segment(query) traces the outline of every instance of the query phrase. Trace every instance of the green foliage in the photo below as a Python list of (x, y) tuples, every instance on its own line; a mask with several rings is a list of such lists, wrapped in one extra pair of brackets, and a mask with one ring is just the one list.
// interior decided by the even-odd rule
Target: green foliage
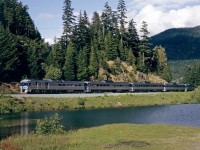
[(120, 39), (119, 46), (120, 59), (123, 61), (127, 60), (126, 59), (126, 49), (123, 45), (123, 43)]
[[(4, 29), (2, 25), (0, 23), (0, 69), (1, 67), (0, 71), (1, 81), (13, 81), (15, 77), (19, 75), (15, 72), (15, 71), (20, 68), (20, 62), (18, 58), (19, 58), (18, 54), (18, 50), (16, 46), (16, 40), (15, 40), (13, 35), (8, 32), (8, 31)], [(17, 75), (14, 77), (13, 74)]]
[(155, 61), (154, 59), (156, 65), (153, 67), (156, 68), (157, 74), (167, 81), (168, 82), (170, 82), (172, 78), (171, 72), (169, 68), (167, 63), (167, 59), (166, 55), (165, 50), (164, 48), (160, 46), (156, 46), (154, 49), (154, 57)]
[(96, 51), (96, 50), (92, 45), (90, 56), (89, 67), (89, 71), (91, 76), (94, 76), (94, 78), (97, 78), (98, 74), (98, 69), (99, 69), (97, 56)]
[(168, 60), (168, 65), (170, 69), (172, 76), (172, 80), (176, 82), (186, 82), (182, 80), (184, 79), (182, 78), (184, 78), (188, 75), (189, 75), (187, 71), (188, 69), (189, 68), (190, 68), (195, 64), (198, 62), (200, 62), (199, 60), (178, 60), (174, 61), (172, 60)]
[(72, 32), (75, 20), (75, 16), (73, 14), (73, 8), (71, 8), (71, 0), (64, 0), (63, 13), (62, 20), (63, 18), (63, 33), (62, 40), (65, 46), (64, 48), (66, 48), (68, 44), (70, 37), (70, 36)]
[(47, 53), (47, 45), (46, 45), (42, 42), (40, 40), (40, 42), (33, 40), (35, 41), (30, 41), (30, 46), (27, 47), (28, 61), (28, 68), (29, 74), (28, 72), (28, 77), (31, 78), (38, 79), (36, 78), (42, 79), (44, 77), (45, 73), (45, 72), (42, 66), (46, 59), (48, 51)]
[(0, 112), (1, 114), (6, 113), (13, 113), (22, 112), (26, 110), (24, 103), (24, 100), (22, 99), (18, 99), (8, 96), (2, 95), (1, 93), (0, 98)]
[(22, 3), (17, 1), (18, 0), (2, 0), (0, 4), (1, 9), (0, 13), (2, 16), (0, 17), (0, 21), (5, 29), (6, 29), (11, 33), (15, 35), (26, 37), (32, 39), (41, 39), (40, 33), (36, 29), (34, 24), (33, 21), (28, 13), (28, 7), (23, 5)]
[(55, 134), (60, 134), (64, 133), (64, 126), (60, 124), (60, 122), (62, 118), (59, 117), (57, 113), (55, 115), (49, 118), (45, 117), (47, 118), (42, 119), (37, 121), (35, 134), (40, 135)]
[(86, 100), (84, 99), (78, 99), (77, 105), (78, 104), (79, 105), (79, 109), (84, 109), (85, 108), (85, 104)]
[(109, 32), (107, 36), (105, 38), (105, 45), (107, 57), (108, 60), (112, 60), (116, 59), (118, 54), (117, 55), (117, 50), (115, 46), (115, 44), (118, 44), (113, 42), (113, 38), (111, 32)]
[(66, 81), (67, 80), (75, 80), (75, 57), (73, 44), (71, 41), (68, 46), (67, 51), (65, 63), (63, 68)]
[(78, 56), (77, 65), (77, 79), (80, 80), (86, 80), (88, 76), (88, 72), (87, 57), (87, 47), (85, 47), (81, 50), (80, 51)]
[(184, 80), (183, 78), (184, 82), (186, 82), (192, 84), (196, 86), (199, 86), (200, 84), (200, 77), (199, 79), (200, 73), (200, 62), (196, 62), (198, 63), (194, 63), (191, 67), (188, 67), (185, 73)]
[(191, 99), (199, 103), (200, 101), (200, 86), (199, 86), (192, 92)]
[(126, 13), (127, 9), (126, 8), (125, 1), (123, 0), (119, 0), (118, 2), (118, 6), (117, 6), (119, 21), (120, 27), (120, 31), (122, 35), (124, 34), (126, 29), (125, 30), (125, 26), (127, 22), (125, 21), (127, 17), (126, 18)]
[(133, 52), (135, 56), (138, 56), (138, 50), (139, 38), (135, 25), (136, 27), (136, 23), (132, 20), (134, 19), (130, 20), (127, 30), (128, 31), (125, 36), (126, 36), (127, 42), (126, 40), (128, 48), (132, 49)]
[(61, 69), (54, 67), (51, 65), (52, 66), (47, 66), (45, 69), (46, 73), (45, 78), (50, 79), (60, 79), (62, 77), (62, 73)]

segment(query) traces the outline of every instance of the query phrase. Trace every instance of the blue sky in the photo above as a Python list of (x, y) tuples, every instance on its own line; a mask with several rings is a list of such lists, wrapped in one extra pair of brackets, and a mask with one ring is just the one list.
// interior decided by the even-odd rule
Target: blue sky
[[(200, 0), (125, 0), (127, 8), (127, 17), (128, 15), (127, 21), (133, 19), (137, 24), (138, 32), (141, 26), (142, 21), (146, 21), (148, 24), (148, 28), (151, 34), (152, 35), (156, 34), (170, 28), (177, 27), (192, 27), (200, 25)], [(63, 4), (64, 0), (20, 0), (24, 5), (28, 5), (29, 9), (28, 11), (35, 24), (42, 36), (48, 42), (52, 43), (55, 37), (59, 38), (62, 33), (63, 28), (62, 24)], [(80, 10), (86, 10), (87, 14), (91, 18), (93, 12), (96, 11), (100, 13), (104, 9), (104, 5), (107, 1), (113, 10), (117, 8), (118, 0), (72, 0), (72, 8), (74, 8), (74, 14), (77, 15), (79, 14)]]

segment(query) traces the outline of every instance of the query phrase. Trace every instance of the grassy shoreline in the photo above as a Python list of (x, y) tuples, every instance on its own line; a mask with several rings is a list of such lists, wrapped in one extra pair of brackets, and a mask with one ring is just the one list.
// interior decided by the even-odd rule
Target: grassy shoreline
[(36, 98), (32, 97), (14, 98), (15, 97), (1, 95), (0, 98), (0, 114), (5, 113), (13, 113), (27, 111), (45, 111), (54, 110), (77, 109), (89, 109), (104, 108), (121, 107), (144, 106), (160, 105), (179, 104), (195, 104), (200, 102), (192, 98), (192, 96), (191, 96), (193, 92), (173, 92), (171, 93), (162, 93), (138, 95), (131, 95), (131, 94), (115, 96), (101, 96), (97, 97), (79, 98)]
[(75, 131), (68, 132), (64, 134), (47, 136), (43, 135), (39, 136), (37, 135), (19, 136), (15, 136), (0, 142), (0, 147), (14, 150), (27, 149), (25, 150), (46, 149), (52, 149), (60, 150), (64, 149), (81, 150), (92, 150), (96, 149), (101, 150), (109, 149), (114, 150), (160, 150), (183, 150), (187, 149), (194, 150), (199, 148), (200, 140), (200, 129), (195, 128), (175, 126), (169, 125), (144, 125), (122, 124), (114, 124), (110, 125), (104, 125), (104, 126), (88, 128)]

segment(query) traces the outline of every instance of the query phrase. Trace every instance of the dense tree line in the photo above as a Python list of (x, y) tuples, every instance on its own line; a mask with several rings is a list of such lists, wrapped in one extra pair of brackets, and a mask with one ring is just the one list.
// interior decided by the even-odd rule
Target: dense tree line
[(4, 81), (8, 82), (13, 81), (18, 81), (25, 77), (34, 78), (40, 78), (44, 77), (45, 72), (42, 68), (42, 63), (44, 63), (48, 54), (48, 47), (41, 38), (41, 36), (39, 32), (35, 26), (33, 21), (28, 13), (28, 6), (23, 6), (22, 3), (15, 0), (0, 0), (0, 81)]
[(0, 54), (0, 71), (1, 81), (18, 81), (24, 77), (41, 79), (45, 77), (46, 78), (72, 80), (80, 80), (101, 79), (99, 75), (99, 69), (102, 68), (111, 74), (118, 71), (108, 67), (108, 61), (113, 61), (117, 64), (120, 65), (122, 61), (132, 66), (136, 70), (147, 73), (153, 72), (161, 76), (169, 82), (171, 79), (171, 75), (167, 63), (165, 49), (160, 46), (153, 48), (152, 49), (149, 37), (148, 26), (145, 20), (142, 24), (141, 33), (141, 38), (138, 34), (134, 20), (127, 21), (125, 0), (119, 0), (116, 12), (110, 7), (108, 2), (104, 4), (104, 9), (101, 14), (94, 12), (90, 22), (86, 11), (80, 11), (79, 16), (74, 16), (71, 6), (71, 0), (64, 0), (63, 7), (63, 34), (60, 39), (55, 39), (55, 43), (51, 46), (45, 43), (41, 37), (31, 18), (28, 13), (28, 7), (22, 5), (22, 3), (15, 0), (1, 0), (0, 3)]

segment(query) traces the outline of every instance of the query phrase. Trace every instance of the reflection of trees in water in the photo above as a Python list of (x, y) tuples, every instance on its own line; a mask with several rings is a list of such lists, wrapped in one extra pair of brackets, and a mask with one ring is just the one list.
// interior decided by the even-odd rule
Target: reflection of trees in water
[(29, 132), (29, 120), (28, 116), (29, 118), (28, 112), (25, 112), (20, 114), (19, 119), (15, 120), (16, 119), (8, 120), (0, 120), (2, 121), (0, 125), (0, 140), (13, 135), (18, 134), (23, 135), (27, 135)]
[(24, 112), (22, 116), (21, 117), (21, 130), (20, 134), (23, 135), (27, 135), (29, 131), (29, 123), (28, 112)]

